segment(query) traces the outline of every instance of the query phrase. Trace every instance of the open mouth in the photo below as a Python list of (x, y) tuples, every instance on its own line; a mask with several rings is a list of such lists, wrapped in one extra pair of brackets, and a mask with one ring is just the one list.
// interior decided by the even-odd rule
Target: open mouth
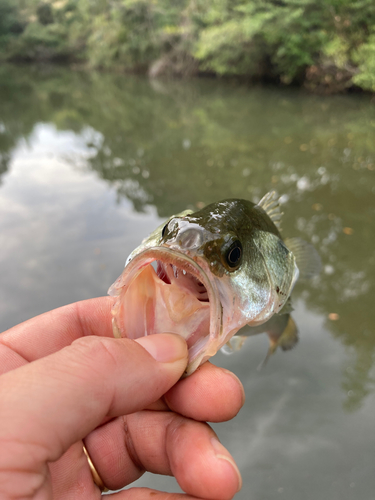
[(156, 247), (144, 251), (136, 256), (128, 263), (119, 279), (113, 284), (108, 293), (117, 298), (112, 311), (115, 336), (131, 338), (138, 338), (145, 335), (166, 332), (177, 333), (186, 339), (189, 350), (189, 363), (203, 356), (210, 338), (217, 338), (220, 331), (221, 319), (221, 309), (217, 290), (201, 266), (188, 256), (179, 252), (166, 247)]
[(193, 295), (199, 302), (209, 302), (209, 299), (207, 290), (203, 283), (195, 276), (185, 269), (179, 267), (172, 263), (164, 262), (160, 260), (155, 260), (152, 265), (159, 279), (163, 281), (166, 284), (170, 285), (173, 283), (179, 284), (180, 288), (184, 289)]

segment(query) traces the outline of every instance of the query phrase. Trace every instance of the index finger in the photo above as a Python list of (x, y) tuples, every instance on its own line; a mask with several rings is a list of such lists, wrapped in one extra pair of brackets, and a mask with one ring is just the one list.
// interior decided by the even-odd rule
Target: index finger
[(0, 450), (0, 498), (5, 491), (5, 497), (22, 498), (28, 496), (35, 498), (47, 498), (51, 485), (47, 475), (46, 464), (57, 460), (75, 443), (83, 438), (101, 423), (106, 416), (110, 418), (138, 411), (146, 407), (168, 390), (181, 376), (187, 364), (188, 356), (186, 343), (180, 336), (160, 334), (135, 340), (87, 337), (79, 340), (58, 352), (0, 376)]
[(101, 297), (74, 303), (48, 312), (30, 319), (0, 334), (0, 343), (11, 349), (28, 362), (47, 356), (69, 345), (78, 338), (91, 335), (113, 337), (111, 319), (111, 309), (113, 301), (112, 297)]
[[(71, 304), (51, 311), (31, 319), (0, 334), (0, 374), (56, 352), (69, 345), (78, 338), (92, 335), (108, 337), (113, 337), (111, 321), (111, 309), (113, 301), (112, 297), (101, 297)], [(243, 404), (244, 396), (242, 385), (234, 375), (207, 362), (192, 375), (183, 380), (165, 396), (164, 403), (158, 402), (156, 409), (169, 409), (194, 419), (214, 422), (227, 420), (235, 416)]]

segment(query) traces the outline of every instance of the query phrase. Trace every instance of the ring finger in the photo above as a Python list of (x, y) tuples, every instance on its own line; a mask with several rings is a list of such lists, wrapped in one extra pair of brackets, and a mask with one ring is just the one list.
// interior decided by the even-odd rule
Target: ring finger
[(120, 417), (96, 429), (87, 436), (85, 443), (91, 458), (105, 485), (111, 489), (119, 489), (129, 484), (141, 476), (145, 470), (155, 473), (174, 476), (182, 489), (191, 495), (203, 498), (230, 499), (240, 489), (241, 481), (240, 474), (229, 452), (221, 445), (212, 429), (206, 424), (182, 417), (172, 412), (141, 411), (124, 417)]

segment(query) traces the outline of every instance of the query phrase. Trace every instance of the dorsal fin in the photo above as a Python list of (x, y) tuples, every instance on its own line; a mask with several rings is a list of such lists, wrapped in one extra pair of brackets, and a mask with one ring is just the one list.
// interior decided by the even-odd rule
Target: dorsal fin
[(279, 199), (275, 191), (271, 191), (262, 198), (258, 204), (258, 206), (262, 208), (267, 214), (271, 219), (276, 226), (278, 230), (281, 230), (281, 219), (283, 214), (280, 209)]

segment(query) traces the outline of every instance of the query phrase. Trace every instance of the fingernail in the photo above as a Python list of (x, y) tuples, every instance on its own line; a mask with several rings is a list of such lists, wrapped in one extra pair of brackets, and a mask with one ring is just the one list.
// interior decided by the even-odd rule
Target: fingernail
[(226, 449), (219, 441), (216, 437), (214, 437), (210, 439), (215, 452), (216, 457), (219, 459), (224, 460), (230, 463), (236, 474), (238, 479), (238, 487), (237, 491), (240, 491), (242, 487), (242, 478), (239, 470), (235, 462)]
[(167, 363), (175, 362), (184, 358), (188, 359), (188, 351), (186, 341), (179, 335), (167, 333), (163, 334), (155, 334), (139, 338), (135, 340), (138, 343), (158, 362)]

